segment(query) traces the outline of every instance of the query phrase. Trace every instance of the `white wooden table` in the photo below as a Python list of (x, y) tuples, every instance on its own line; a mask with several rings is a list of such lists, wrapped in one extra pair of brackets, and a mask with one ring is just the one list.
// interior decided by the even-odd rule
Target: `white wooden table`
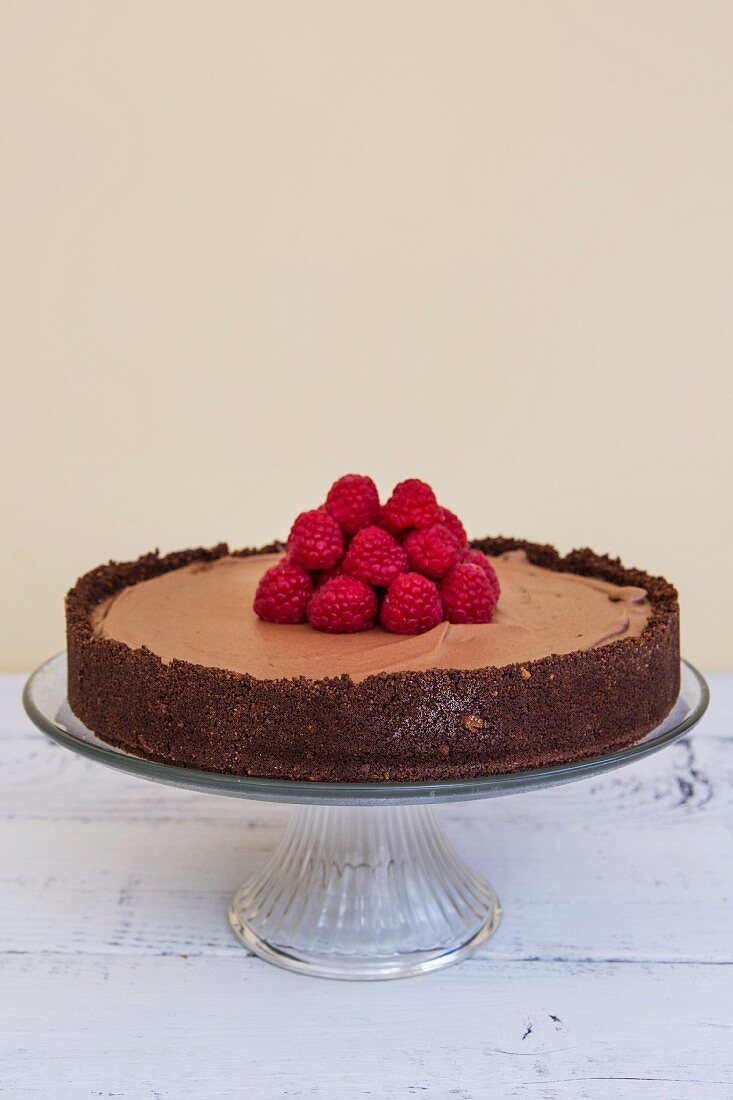
[(498, 935), (472, 960), (433, 976), (386, 983), (329, 982), (284, 973), (249, 955), (235, 940), (225, 919), (228, 897), (273, 847), (287, 809), (185, 792), (144, 782), (85, 761), (42, 737), (25, 718), (20, 705), (21, 676), (0, 677), (0, 1097), (83, 1100), (94, 1096), (160, 1100), (292, 1097), (441, 1097), (471, 1100), (493, 1098), (733, 1098), (733, 675), (712, 677), (712, 709), (690, 740), (605, 777), (543, 792), (442, 808), (442, 815), (459, 850), (495, 884), (506, 914)]

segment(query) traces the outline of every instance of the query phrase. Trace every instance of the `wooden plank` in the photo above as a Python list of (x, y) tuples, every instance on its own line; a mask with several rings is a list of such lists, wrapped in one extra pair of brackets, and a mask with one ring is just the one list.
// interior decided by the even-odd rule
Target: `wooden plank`
[(5, 1068), (1, 1087), (15, 1100), (108, 1097), (168, 1100), (291, 1097), (327, 1098), (419, 1096), (471, 1100), (500, 1097), (690, 1100), (722, 1100), (733, 1095), (733, 1048), (731, 1044), (731, 970), (724, 966), (625, 965), (480, 962), (421, 979), (375, 984), (329, 982), (290, 975), (243, 955), (236, 959), (15, 957), (0, 958), (0, 1062)]

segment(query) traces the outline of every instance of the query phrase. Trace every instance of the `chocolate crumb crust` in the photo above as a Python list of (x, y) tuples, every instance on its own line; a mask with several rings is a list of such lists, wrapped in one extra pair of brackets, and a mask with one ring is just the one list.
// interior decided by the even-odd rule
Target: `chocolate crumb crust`
[[(123, 588), (194, 562), (213, 560), (230, 553), (226, 544), (171, 553), (163, 558), (154, 552), (129, 563), (109, 563), (83, 575), (67, 595), (68, 695), (71, 709), (99, 738), (130, 753), (164, 763), (211, 771), (280, 779), (353, 782), (458, 779), (537, 768), (585, 759), (630, 745), (643, 737), (666, 717), (679, 693), (679, 611), (676, 591), (668, 582), (582, 548), (562, 557), (554, 547), (499, 536), (474, 541), (471, 545), (492, 555), (513, 549), (525, 549), (530, 562), (551, 570), (598, 577), (616, 584), (645, 587), (653, 610), (640, 637), (620, 639), (598, 648), (495, 668), (379, 673), (356, 683), (347, 675), (317, 680), (302, 678), (267, 680), (178, 660), (166, 664), (151, 651), (97, 636), (92, 625), (93, 608)], [(281, 550), (281, 543), (231, 552), (242, 557)]]

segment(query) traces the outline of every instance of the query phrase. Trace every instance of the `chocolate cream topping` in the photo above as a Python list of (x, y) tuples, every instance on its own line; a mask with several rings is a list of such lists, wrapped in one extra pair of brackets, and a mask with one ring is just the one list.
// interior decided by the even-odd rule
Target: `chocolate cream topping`
[(191, 564), (124, 589), (95, 609), (94, 626), (98, 635), (125, 643), (133, 649), (146, 647), (166, 663), (174, 659), (251, 675), (260, 679), (303, 677), (318, 679), (348, 674), (355, 682), (380, 672), (497, 667), (601, 646), (623, 637), (639, 637), (649, 618), (650, 606), (643, 588), (618, 586), (596, 578), (551, 571), (530, 563), (522, 549), (492, 559), (503, 590), (491, 624), (467, 625), (442, 624), (419, 636), (400, 636), (377, 628), (355, 635), (329, 635), (307, 626), (283, 626), (259, 621), (252, 608), (256, 586), (264, 571), (281, 558), (278, 554), (232, 557)]

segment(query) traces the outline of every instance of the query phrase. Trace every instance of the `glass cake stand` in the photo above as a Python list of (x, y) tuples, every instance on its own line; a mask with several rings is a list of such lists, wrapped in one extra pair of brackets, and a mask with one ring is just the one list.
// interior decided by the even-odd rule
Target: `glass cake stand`
[(211, 793), (297, 805), (283, 837), (268, 863), (236, 892), (228, 912), (235, 935), (258, 956), (287, 969), (316, 976), (345, 979), (387, 979), (433, 971), (464, 958), (496, 932), (502, 911), (493, 888), (461, 860), (446, 838), (433, 810), (435, 804), (497, 796), (544, 788), (597, 775), (655, 753), (685, 735), (703, 716), (710, 698), (705, 680), (692, 666), (683, 661), (680, 696), (667, 719), (638, 744), (588, 760), (535, 770), (456, 781), (388, 783), (326, 783), (263, 779), (201, 771), (159, 763), (128, 754), (97, 739), (70, 711), (66, 698), (66, 654), (51, 658), (32, 674), (25, 687), (24, 702), (28, 715), (43, 732), (68, 749), (121, 771), (169, 785)]

